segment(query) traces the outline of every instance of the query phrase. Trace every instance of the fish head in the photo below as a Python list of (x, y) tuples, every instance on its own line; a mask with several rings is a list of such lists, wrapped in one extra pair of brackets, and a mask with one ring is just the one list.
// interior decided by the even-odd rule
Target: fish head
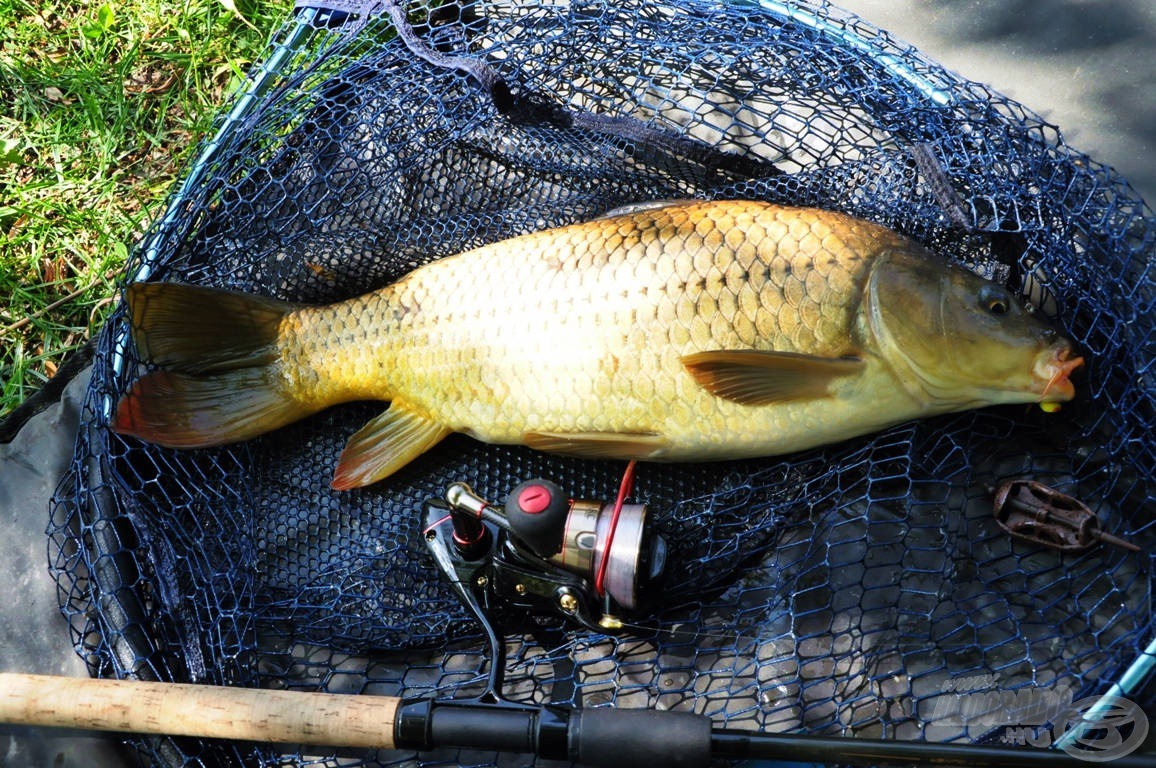
[(893, 252), (880, 257), (872, 271), (867, 292), (868, 320), (881, 355), (887, 359), (911, 393), (948, 411), (993, 404), (1032, 402), (1052, 405), (1073, 399), (1076, 390), (1069, 376), (1083, 364), (1083, 358), (1074, 355), (1072, 343), (1034, 314), (1006, 288), (925, 252)]

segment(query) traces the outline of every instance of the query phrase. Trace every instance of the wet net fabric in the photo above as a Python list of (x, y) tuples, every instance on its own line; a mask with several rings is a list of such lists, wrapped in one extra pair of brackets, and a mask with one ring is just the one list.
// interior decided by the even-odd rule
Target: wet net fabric
[[(874, 436), (779, 459), (680, 466), (641, 464), (634, 497), (648, 504), (670, 546), (668, 581), (657, 609), (619, 638), (568, 628), (506, 629), (509, 696), (527, 701), (693, 710), (728, 728), (929, 741), (991, 740), (999, 722), (960, 713), (959, 689), (979, 680), (1003, 690), (1064, 689), (1076, 699), (1104, 692), (1146, 647), (1154, 634), (1151, 559), (1156, 478), (1152, 212), (1115, 173), (1068, 147), (1056, 130), (1016, 103), (948, 72), (869, 25), (832, 7), (791, 2), (497, 2), (405, 8), (412, 29), (398, 37), (387, 8), (297, 9), (240, 99), (253, 107), (222, 116), (218, 140), (136, 252), (126, 278), (193, 282), (310, 303), (347, 298), (387, 283), (428, 261), (520, 233), (587, 219), (626, 203), (677, 198), (748, 198), (835, 209), (887, 225), (1013, 288), (1066, 331), (1089, 362), (1074, 400), (1056, 415), (1018, 405), (911, 423)], [(139, 372), (121, 309), (103, 330), (74, 462), (54, 504), (50, 553), (75, 640), (95, 675), (369, 694), (463, 696), (481, 689), (485, 672), (481, 635), (432, 564), (421, 538), (421, 505), (459, 479), (493, 501), (530, 476), (547, 476), (579, 498), (612, 497), (623, 467), (482, 444), (456, 435), (384, 483), (348, 493), (329, 490), (332, 468), (347, 438), (381, 409), (380, 403), (341, 406), (246, 444), (179, 452), (120, 438), (107, 430), (111, 406)], [(1034, 479), (1089, 503), (1106, 529), (1143, 547), (1140, 554), (1105, 546), (1066, 554), (1007, 537), (992, 516), (992, 487), (1012, 477)], [(481, 752), (373, 753), (143, 737), (133, 742), (152, 765), (256, 765), (519, 764), (519, 758)]]

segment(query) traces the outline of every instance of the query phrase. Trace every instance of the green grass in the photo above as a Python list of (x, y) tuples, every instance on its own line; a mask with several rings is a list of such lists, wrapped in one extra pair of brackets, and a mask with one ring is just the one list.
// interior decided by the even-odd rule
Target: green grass
[(109, 0), (0, 0), (0, 149), (0, 416), (7, 412), (52, 376), (60, 360), (98, 329), (114, 298), (115, 281), (130, 249), (159, 210), (195, 144), (244, 75), (249, 64), (261, 57), (266, 41), (291, 10), (291, 0), (255, 0), (226, 5), (223, 0)]

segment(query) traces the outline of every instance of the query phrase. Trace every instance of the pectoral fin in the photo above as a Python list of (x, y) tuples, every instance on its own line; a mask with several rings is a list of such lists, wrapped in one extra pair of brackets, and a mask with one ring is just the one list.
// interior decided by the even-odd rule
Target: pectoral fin
[(696, 353), (682, 357), (682, 363), (698, 384), (716, 396), (745, 405), (765, 405), (777, 402), (823, 397), (828, 395), (831, 382), (839, 377), (855, 374), (863, 369), (863, 361), (853, 358), (827, 358), (794, 353), (748, 350), (719, 350)]
[(622, 460), (655, 458), (668, 446), (664, 436), (652, 433), (607, 433), (595, 432), (573, 433), (531, 432), (523, 436), (524, 444), (536, 450), (559, 453), (586, 459), (599, 459)]
[(447, 428), (405, 403), (395, 400), (386, 411), (368, 423), (351, 437), (341, 455), (331, 486), (337, 490), (347, 490), (371, 484), (389, 476), (430, 449), (453, 431)]

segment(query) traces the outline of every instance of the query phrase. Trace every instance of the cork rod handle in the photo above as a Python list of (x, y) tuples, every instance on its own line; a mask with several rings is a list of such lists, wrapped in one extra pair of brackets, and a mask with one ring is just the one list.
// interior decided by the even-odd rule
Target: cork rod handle
[(399, 699), (392, 697), (335, 694), (186, 684), (77, 678), (0, 672), (0, 722), (16, 724), (244, 740), (278, 743), (384, 748), (394, 748), (394, 725)]

